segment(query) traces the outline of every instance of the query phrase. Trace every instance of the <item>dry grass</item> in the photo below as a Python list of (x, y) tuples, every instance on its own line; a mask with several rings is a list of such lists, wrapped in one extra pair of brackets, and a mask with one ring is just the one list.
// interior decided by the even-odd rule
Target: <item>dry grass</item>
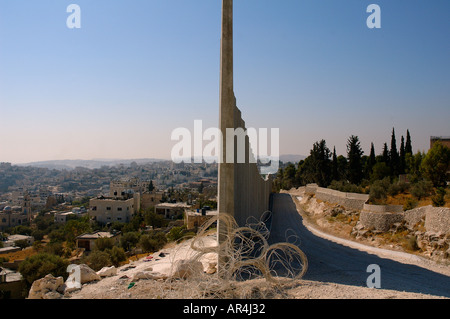
[[(386, 204), (393, 205), (404, 205), (406, 204), (408, 200), (416, 200), (417, 202), (417, 207), (420, 207), (432, 205), (432, 196), (430, 196), (420, 199), (422, 200), (417, 200), (414, 196), (409, 193), (403, 193), (393, 196), (388, 196), (386, 200)], [(450, 196), (448, 195), (444, 198), (446, 199), (446, 203), (444, 207), (450, 208)]]
[(9, 262), (13, 262), (17, 260), (23, 260), (37, 253), (34, 249), (33, 247), (31, 247), (18, 251), (5, 254), (1, 254), (0, 257), (7, 258), (9, 259)]

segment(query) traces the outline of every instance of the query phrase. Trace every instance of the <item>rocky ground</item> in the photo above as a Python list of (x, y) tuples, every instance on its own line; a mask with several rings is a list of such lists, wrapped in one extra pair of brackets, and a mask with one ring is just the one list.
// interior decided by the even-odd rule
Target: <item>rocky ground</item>
[(436, 233), (428, 231), (423, 227), (423, 221), (413, 227), (409, 227), (404, 223), (394, 223), (389, 231), (383, 232), (364, 228), (359, 221), (359, 211), (347, 210), (340, 206), (323, 202), (312, 197), (294, 191), (290, 193), (299, 211), (301, 211), (306, 224), (310, 227), (320, 231), (324, 234), (335, 236), (341, 239), (346, 239), (350, 242), (362, 244), (368, 246), (364, 249), (370, 250), (370, 246), (396, 252), (403, 252), (408, 254), (424, 258), (430, 260), (429, 264), (436, 264), (439, 269), (444, 269), (450, 276), (450, 250), (449, 246), (450, 238), (449, 234), (441, 233)]
[[(342, 284), (334, 282), (304, 279), (292, 280), (282, 284), (274, 284), (262, 279), (255, 279), (242, 282), (220, 280), (216, 273), (217, 255), (213, 253), (201, 254), (199, 259), (196, 251), (191, 248), (191, 239), (177, 245), (171, 244), (160, 251), (118, 268), (104, 270), (102, 277), (91, 270), (90, 279), (83, 283), (81, 289), (67, 289), (67, 280), (65, 285), (60, 281), (49, 277), (46, 284), (36, 285), (37, 289), (36, 298), (91, 299), (198, 299), (209, 298), (232, 299), (446, 299), (444, 296), (398, 290), (368, 288), (360, 285)], [(301, 202), (293, 193), (299, 213), (303, 215), (303, 224), (316, 236), (356, 249), (403, 263), (419, 266), (446, 276), (450, 276), (450, 266), (411, 254), (407, 254), (399, 247), (362, 236), (356, 237), (351, 235), (352, 230), (356, 224), (351, 221), (347, 223), (336, 223), (322, 213), (327, 209), (324, 203), (314, 203), (308, 206), (309, 211), (307, 215), (302, 209)], [(216, 243), (215, 234), (210, 234), (202, 239), (202, 247), (213, 247)]]

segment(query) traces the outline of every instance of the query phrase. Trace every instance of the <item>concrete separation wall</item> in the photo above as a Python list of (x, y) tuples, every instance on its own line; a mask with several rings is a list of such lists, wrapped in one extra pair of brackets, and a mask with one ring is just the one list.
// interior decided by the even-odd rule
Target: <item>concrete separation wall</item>
[[(233, 136), (227, 137), (227, 129), (246, 129), (241, 113), (237, 106), (233, 86), (233, 0), (222, 0), (222, 26), (220, 76), (220, 99), (219, 122), (223, 140), (221, 141), (222, 151), (218, 175), (218, 208), (219, 214), (232, 214), (239, 226), (244, 226), (249, 217), (260, 218), (264, 212), (268, 210), (272, 184), (272, 176), (263, 178), (259, 172), (249, 144), (249, 138), (245, 133), (245, 140)], [(245, 159), (244, 163), (237, 160), (238, 153), (244, 152)], [(233, 153), (234, 161), (227, 160)]]

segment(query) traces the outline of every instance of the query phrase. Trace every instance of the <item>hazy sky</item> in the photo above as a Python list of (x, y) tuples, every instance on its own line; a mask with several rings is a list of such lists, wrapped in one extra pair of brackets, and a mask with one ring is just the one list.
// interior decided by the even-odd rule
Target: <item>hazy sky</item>
[[(172, 130), (179, 127), (193, 128), (194, 120), (203, 120), (204, 129), (218, 125), (221, 0), (70, 0), (0, 0), (0, 161), (19, 163), (43, 160), (68, 159), (170, 157), (171, 148), (177, 143), (170, 139)], [(411, 132), (414, 150), (428, 150), (430, 135), (450, 135), (450, 1), (446, 0), (276, 0), (234, 0), (235, 22), (235, 95), (247, 127), (280, 129), (280, 154), (308, 154), (314, 142), (324, 138), (331, 150), (335, 145), (338, 154), (345, 154), (347, 138), (357, 134), (366, 153), (374, 141), (376, 153), (381, 153), (383, 142), (390, 142), (392, 127), (396, 129), (398, 146), (407, 129)], [(373, 2), (381, 7), (381, 29), (368, 29), (366, 7)], [(69, 29), (65, 23), (69, 15), (65, 10), (73, 2), (81, 7), (81, 29)]]

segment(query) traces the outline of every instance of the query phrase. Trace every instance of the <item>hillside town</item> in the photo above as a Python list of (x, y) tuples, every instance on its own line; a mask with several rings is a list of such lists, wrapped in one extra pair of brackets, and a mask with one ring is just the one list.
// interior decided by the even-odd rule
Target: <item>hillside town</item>
[(136, 241), (127, 242), (122, 235), (129, 236), (132, 231), (139, 237), (138, 231), (145, 230), (147, 234), (154, 235), (153, 228), (167, 233), (173, 228), (180, 233), (175, 236), (181, 236), (186, 229), (195, 229), (205, 220), (205, 216), (213, 216), (217, 207), (217, 164), (177, 164), (162, 161), (145, 164), (131, 163), (127, 165), (106, 166), (96, 169), (77, 167), (71, 170), (42, 168), (29, 166), (24, 167), (4, 163), (0, 163), (0, 258), (2, 273), (0, 285), (11, 288), (0, 287), (2, 291), (7, 291), (9, 295), (0, 298), (23, 298), (26, 285), (19, 271), (19, 265), (28, 257), (40, 252), (50, 252), (67, 258), (73, 262), (87, 257), (93, 248), (95, 241), (100, 238), (107, 238), (123, 244), (121, 262), (125, 262), (127, 258), (135, 253)]

